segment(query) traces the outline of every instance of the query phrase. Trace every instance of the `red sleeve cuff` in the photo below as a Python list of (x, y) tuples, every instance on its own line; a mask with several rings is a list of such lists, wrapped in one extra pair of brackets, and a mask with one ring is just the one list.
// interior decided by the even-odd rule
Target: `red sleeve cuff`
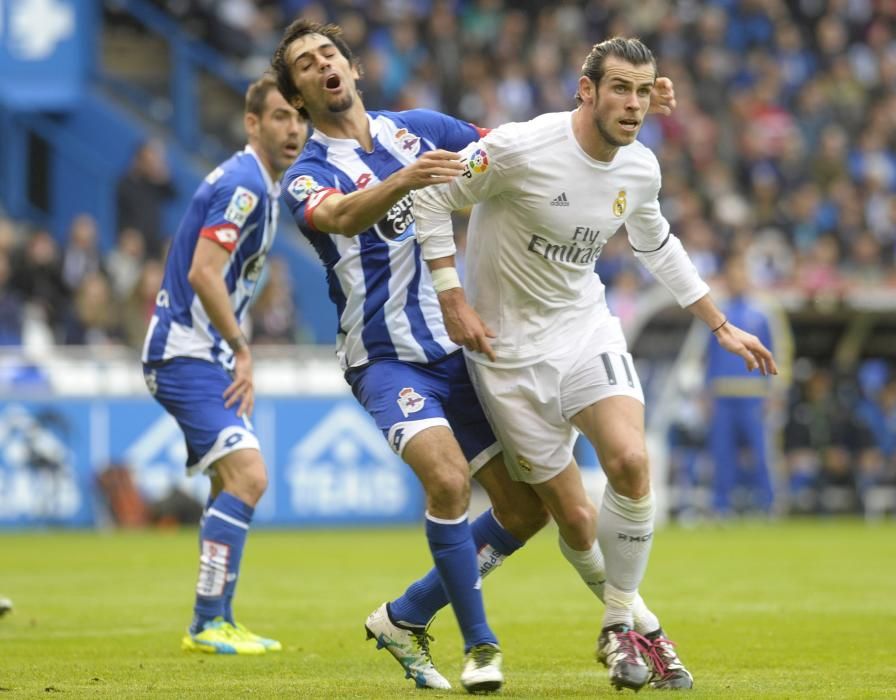
[(319, 205), (332, 194), (340, 193), (339, 190), (332, 188), (326, 188), (317, 191), (310, 195), (305, 206), (304, 213), (304, 217), (307, 224), (316, 230), (320, 230), (315, 225), (313, 221), (313, 216), (314, 212)]
[(489, 128), (483, 128), (478, 126), (474, 124), (473, 126), (479, 134), (479, 138), (481, 138), (487, 135), (492, 130)]
[(233, 224), (219, 224), (205, 227), (200, 230), (199, 236), (213, 241), (229, 252), (233, 252), (238, 241), (240, 232), (239, 227)]

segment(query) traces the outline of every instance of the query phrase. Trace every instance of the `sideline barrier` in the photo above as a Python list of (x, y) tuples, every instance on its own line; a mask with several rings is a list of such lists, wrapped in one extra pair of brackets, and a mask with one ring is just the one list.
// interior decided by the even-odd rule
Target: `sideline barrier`
[[(186, 450), (178, 425), (150, 397), (144, 398), (49, 398), (45, 400), (3, 400), (0, 404), (0, 528), (44, 526), (85, 527), (104, 524), (109, 517), (96, 485), (96, 475), (110, 465), (127, 465), (144, 499), (154, 503), (178, 488), (204, 503), (209, 479), (184, 476)], [(351, 397), (261, 398), (257, 399), (253, 419), (269, 471), (269, 488), (256, 509), (255, 523), (276, 526), (317, 526), (406, 523), (420, 521), (425, 506), (422, 491), (412, 471), (393, 453), (375, 425)]]

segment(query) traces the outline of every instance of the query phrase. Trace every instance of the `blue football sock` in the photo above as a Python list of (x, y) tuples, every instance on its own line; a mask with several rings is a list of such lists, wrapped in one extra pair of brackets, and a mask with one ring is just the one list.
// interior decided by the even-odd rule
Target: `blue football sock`
[(200, 557), (202, 553), (203, 531), (208, 513), (208, 510), (211, 508), (214, 501), (214, 495), (209, 494), (201, 516), (199, 521), (198, 542), (198, 546)]
[(240, 560), (254, 509), (236, 497), (226, 492), (221, 492), (206, 511), (201, 529), (201, 542), (200, 567), (191, 633), (195, 634), (202, 630), (206, 622), (220, 616), (233, 623), (232, 617), (226, 618), (229, 599), (233, 597), (239, 573)]
[[(389, 603), (388, 610), (393, 622), (406, 626), (425, 626), (434, 615), (449, 602), (437, 569), (433, 568), (424, 576), (410, 585), (402, 596)], [(491, 509), (479, 515), (472, 523), (471, 527), (474, 543), (477, 551), (480, 576), (486, 576), (503, 563), (504, 559), (524, 545), (518, 540), (498, 522)]]
[[(199, 524), (199, 538), (198, 540), (200, 557), (202, 553), (202, 527), (204, 526), (205, 520), (215, 498), (214, 494), (209, 493)], [(224, 604), (223, 618), (233, 624), (234, 618), (232, 610), (232, 604), (235, 588), (230, 589), (229, 593), (225, 593)]]
[(426, 534), (436, 567), (459, 624), (467, 651), (476, 644), (487, 643), (497, 644), (497, 639), (487, 624), (481, 591), (481, 579), (478, 571), (476, 551), (469, 522), (466, 515), (455, 521), (437, 519), (426, 513)]

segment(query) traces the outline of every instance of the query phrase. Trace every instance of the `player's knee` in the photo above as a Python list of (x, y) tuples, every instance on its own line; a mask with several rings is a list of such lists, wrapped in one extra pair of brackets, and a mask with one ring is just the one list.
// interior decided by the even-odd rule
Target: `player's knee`
[(248, 504), (254, 507), (265, 493), (268, 483), (267, 471), (259, 452), (252, 455), (252, 451), (245, 451), (246, 455), (241, 455), (238, 460), (230, 459), (226, 464), (219, 468), (218, 472), (222, 480), (224, 489)]
[(499, 523), (519, 541), (525, 542), (542, 529), (550, 520), (550, 514), (538, 498), (531, 502), (514, 507), (503, 507), (499, 505), (493, 505), (494, 514)]
[(625, 450), (605, 460), (604, 467), (610, 481), (616, 491), (622, 495), (632, 498), (638, 498), (644, 496), (649, 490), (649, 466), (647, 452), (642, 448)]
[(424, 484), (431, 506), (440, 511), (459, 514), (466, 510), (470, 495), (470, 482), (467, 470), (444, 467), (430, 476)]
[(254, 503), (258, 502), (266, 491), (268, 484), (268, 479), (264, 464), (259, 461), (258, 465), (253, 465), (253, 469), (247, 474), (244, 484), (249, 496), (251, 497)]
[(577, 550), (585, 550), (590, 548), (596, 536), (597, 516), (596, 508), (589, 502), (573, 505), (564, 508), (558, 515), (558, 524), (560, 528), (561, 535), (568, 545)]
[(648, 461), (646, 450), (642, 448), (632, 448), (620, 452), (610, 457), (606, 461), (605, 467), (613, 472), (622, 473), (647, 473)]

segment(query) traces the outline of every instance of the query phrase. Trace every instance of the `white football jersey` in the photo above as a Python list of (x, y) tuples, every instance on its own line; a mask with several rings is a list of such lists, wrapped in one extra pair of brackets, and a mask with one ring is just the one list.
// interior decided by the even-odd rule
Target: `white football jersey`
[[(475, 204), (468, 229), (464, 285), (468, 300), (497, 336), (492, 343), (502, 366), (530, 364), (545, 354), (569, 347), (609, 319), (604, 286), (594, 270), (595, 262), (607, 240), (625, 224), (632, 249), (653, 269), (643, 254), (662, 250), (672, 240), (677, 248), (673, 280), (663, 279), (683, 306), (695, 301), (709, 291), (683, 252), (661, 213), (658, 198), (661, 182), (659, 165), (653, 153), (639, 142), (620, 148), (611, 162), (599, 162), (583, 152), (572, 131), (572, 112), (545, 114), (528, 122), (503, 125), (462, 151), (467, 170), (451, 183), (419, 190), (414, 205), (418, 234), (427, 260), (453, 253), (448, 211)], [(485, 356), (474, 352), (472, 359), (487, 363)]]

